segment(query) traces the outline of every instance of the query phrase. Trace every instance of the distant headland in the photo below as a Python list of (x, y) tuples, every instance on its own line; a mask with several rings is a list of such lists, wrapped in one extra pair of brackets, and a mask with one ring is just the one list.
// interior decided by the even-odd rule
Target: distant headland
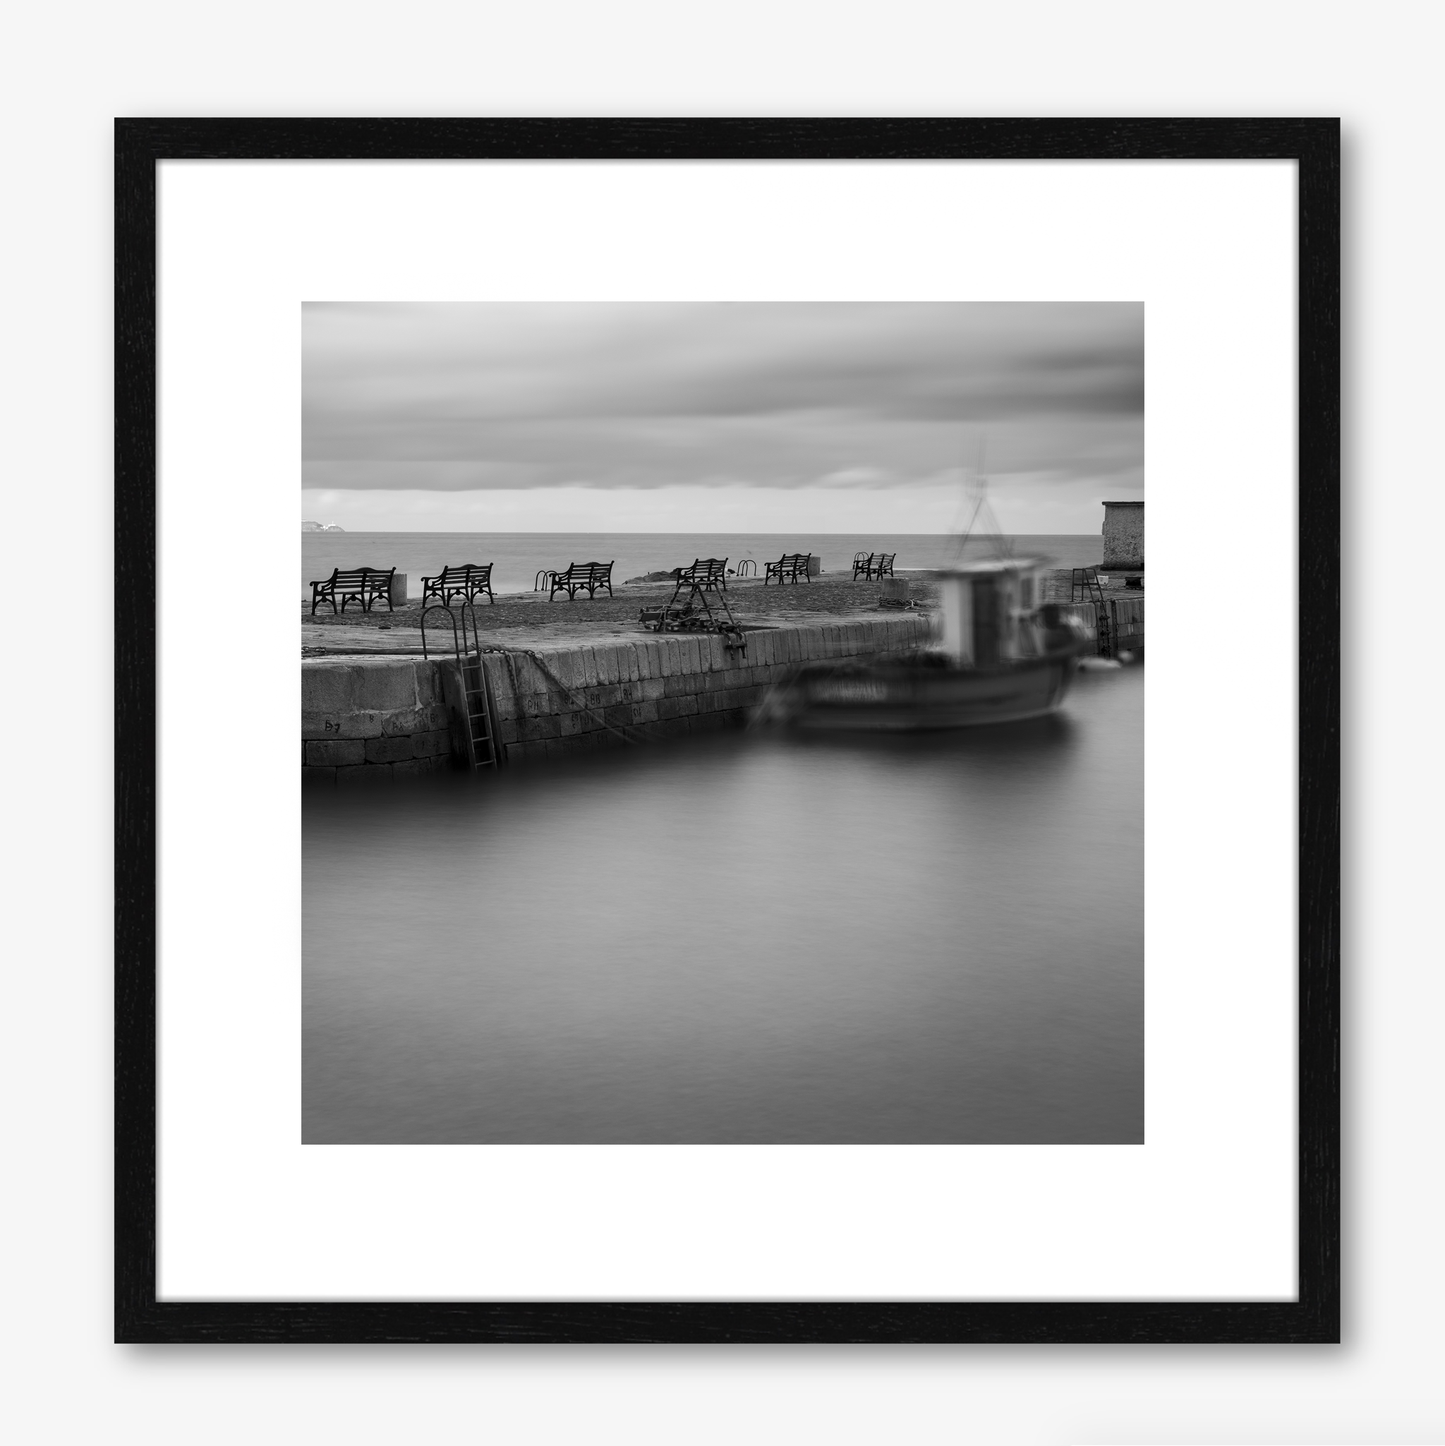
[(344, 528), (334, 523), (320, 523), (313, 521), (303, 521), (300, 528), (304, 532), (344, 532)]

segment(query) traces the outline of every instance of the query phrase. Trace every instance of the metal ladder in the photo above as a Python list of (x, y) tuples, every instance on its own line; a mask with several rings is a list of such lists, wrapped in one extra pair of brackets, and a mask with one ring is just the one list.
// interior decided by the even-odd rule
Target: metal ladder
[[(474, 606), (469, 599), (455, 608), (446, 604), (433, 604), (423, 610), (421, 621), (423, 656), (429, 657), (426, 631), (428, 615), (436, 610), (446, 613), (452, 626), (454, 653), (461, 693), (461, 711), (464, 722), (465, 762), (471, 772), (497, 767), (498, 759), (493, 722), (493, 707), (482, 662), (482, 652)], [(470, 614), (470, 636), (467, 630)]]
[(1095, 605), (1097, 655), (1111, 659), (1114, 654), (1112, 618), (1112, 605), (1105, 601), (1097, 567), (1071, 569), (1070, 603), (1091, 602)]
[(1086, 567), (1071, 569), (1070, 603), (1091, 602), (1102, 605), (1104, 598), (1097, 567)]

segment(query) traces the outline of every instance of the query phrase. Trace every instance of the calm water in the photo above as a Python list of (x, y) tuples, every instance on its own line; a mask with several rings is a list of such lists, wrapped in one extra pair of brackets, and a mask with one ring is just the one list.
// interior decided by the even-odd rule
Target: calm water
[[(570, 561), (615, 560), (613, 576), (618, 581), (687, 564), (702, 556), (728, 557), (733, 564), (750, 555), (760, 564), (788, 552), (811, 551), (821, 556), (825, 571), (851, 574), (851, 560), (856, 551), (897, 552), (897, 568), (937, 568), (958, 561), (957, 542), (952, 535), (754, 534), (586, 533), (350, 533), (301, 533), (301, 596), (310, 599), (310, 580), (328, 577), (334, 567), (389, 566), (407, 574), (410, 594), (421, 597), (421, 576), (437, 574), (445, 564), (493, 562), (493, 590), (515, 592), (531, 589), (539, 569), (566, 567)], [(1103, 557), (1102, 535), (1021, 536), (1011, 539), (1016, 553), (1044, 553), (1063, 567), (1098, 565)], [(980, 540), (969, 542), (966, 557), (991, 555), (992, 543)]]
[(1126, 1143), (1143, 1139), (1143, 667), (1082, 675), (1063, 715), (1039, 723), (907, 740), (812, 739), (751, 733), (653, 746), (576, 765), (365, 798), (309, 792), (304, 809), (304, 1137), (307, 1142)]

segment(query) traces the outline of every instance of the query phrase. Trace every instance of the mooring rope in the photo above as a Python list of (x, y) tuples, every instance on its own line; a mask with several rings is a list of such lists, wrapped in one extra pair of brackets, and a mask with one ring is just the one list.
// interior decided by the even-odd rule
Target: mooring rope
[(506, 657), (514, 698), (520, 701), (521, 693), (514, 658), (519, 655), (529, 658), (544, 678), (562, 694), (572, 699), (578, 711), (586, 713), (600, 723), (603, 728), (617, 736), (630, 745), (637, 746), (651, 738), (665, 736), (648, 731), (646, 725), (626, 725), (620, 727), (608, 721), (603, 712), (586, 701), (585, 694), (562, 681), (542, 660), (541, 656), (533, 649), (516, 649), (493, 645), (481, 649), (482, 652), (500, 654)]

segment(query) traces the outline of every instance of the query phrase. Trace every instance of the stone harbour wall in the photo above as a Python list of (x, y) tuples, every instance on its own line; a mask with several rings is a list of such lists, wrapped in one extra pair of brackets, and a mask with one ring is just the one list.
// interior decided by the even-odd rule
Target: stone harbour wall
[[(926, 614), (904, 613), (894, 616), (748, 631), (746, 654), (728, 650), (719, 635), (667, 634), (608, 643), (483, 654), (501, 761), (514, 766), (582, 755), (589, 751), (743, 725), (771, 687), (804, 662), (902, 653), (925, 643), (931, 634)], [(307, 781), (337, 783), (390, 781), (447, 767), (464, 749), (452, 659), (304, 659), (302, 687), (303, 776)]]
[(451, 724), (436, 661), (416, 658), (303, 659), (302, 668), (302, 779), (314, 782), (379, 782), (448, 768), (453, 750)]

